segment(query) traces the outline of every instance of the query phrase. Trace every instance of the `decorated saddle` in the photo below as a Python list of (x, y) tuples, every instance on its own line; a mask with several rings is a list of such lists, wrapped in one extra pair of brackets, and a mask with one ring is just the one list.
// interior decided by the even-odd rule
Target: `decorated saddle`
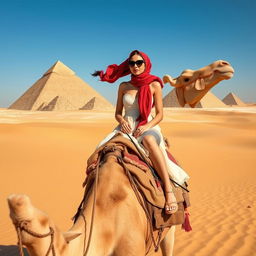
[[(160, 179), (158, 178), (156, 173), (152, 173), (152, 168), (148, 168), (150, 164), (152, 166), (151, 160), (145, 155), (142, 158), (141, 153), (143, 152), (138, 152), (138, 148), (128, 139), (122, 136), (121, 132), (100, 147), (91, 155), (87, 161), (87, 177), (83, 185), (89, 186), (89, 184), (93, 183), (92, 178), (97, 166), (103, 159), (105, 155), (111, 152), (117, 152), (116, 155), (118, 161), (124, 168), (134, 190), (139, 194), (140, 200), (144, 202), (144, 207), (147, 211), (147, 214), (151, 217), (152, 223), (155, 229), (159, 229), (168, 227), (175, 225), (183, 224), (185, 219), (184, 210), (190, 206), (189, 196), (187, 191), (177, 185), (173, 185), (173, 188), (178, 205), (178, 211), (173, 214), (165, 214), (164, 208), (165, 202), (165, 198)], [(169, 151), (168, 153), (176, 164), (177, 163)], [(181, 185), (186, 188), (187, 184), (186, 183)]]

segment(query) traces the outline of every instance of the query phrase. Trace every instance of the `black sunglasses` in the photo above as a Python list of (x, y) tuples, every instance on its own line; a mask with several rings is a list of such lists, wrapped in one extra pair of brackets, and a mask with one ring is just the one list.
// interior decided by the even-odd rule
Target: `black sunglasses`
[(134, 67), (135, 65), (135, 63), (138, 67), (142, 66), (143, 62), (144, 64), (144, 60), (131, 61), (130, 59), (129, 64), (129, 66)]

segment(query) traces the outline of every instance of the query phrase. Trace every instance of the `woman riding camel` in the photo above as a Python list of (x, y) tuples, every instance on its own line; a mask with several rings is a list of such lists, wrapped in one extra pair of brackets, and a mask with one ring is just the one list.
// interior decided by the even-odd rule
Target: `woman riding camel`
[[(94, 76), (99, 76), (101, 81), (112, 83), (121, 77), (131, 74), (131, 79), (127, 82), (123, 82), (119, 85), (115, 116), (116, 120), (119, 122), (119, 126), (100, 143), (98, 147), (113, 137), (118, 132), (126, 133), (134, 136), (137, 140), (139, 144), (147, 150), (150, 158), (155, 168), (163, 183), (166, 201), (165, 206), (165, 210), (166, 214), (170, 214), (175, 213), (178, 209), (177, 203), (170, 180), (170, 175), (177, 183), (182, 184), (189, 179), (187, 173), (172, 161), (168, 157), (164, 140), (158, 123), (163, 119), (163, 113), (162, 92), (163, 84), (162, 80), (158, 77), (150, 74), (151, 66), (151, 62), (148, 56), (144, 53), (137, 50), (132, 51), (127, 59), (119, 65), (114, 64), (107, 67), (106, 72), (101, 71), (97, 71), (92, 74)], [(155, 117), (150, 114), (153, 106), (155, 109)], [(123, 109), (126, 111), (123, 116)]]

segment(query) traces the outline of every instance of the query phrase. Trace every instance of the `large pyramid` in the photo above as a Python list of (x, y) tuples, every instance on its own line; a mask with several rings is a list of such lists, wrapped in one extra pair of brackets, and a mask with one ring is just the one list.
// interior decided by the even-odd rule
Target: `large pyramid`
[[(45, 72), (41, 78), (37, 81), (19, 98), (15, 102), (9, 106), (10, 109), (52, 111), (61, 110), (59, 111), (85, 109), (104, 110), (113, 108), (112, 104), (109, 102), (79, 77), (75, 75), (75, 72), (58, 60), (49, 70)], [(88, 103), (91, 107), (89, 108), (84, 108)], [(90, 104), (93, 100), (94, 104)]]
[[(196, 104), (195, 108), (207, 108), (222, 107), (226, 107), (228, 106), (224, 103), (211, 92), (210, 91)], [(174, 88), (171, 92), (166, 95), (163, 99), (163, 106), (166, 107), (181, 107), (178, 101), (175, 90)], [(185, 106), (186, 107), (190, 107), (187, 103)]]
[(224, 97), (222, 101), (226, 104), (229, 105), (245, 106), (247, 105), (239, 98), (233, 93), (230, 93)]
[(176, 89), (172, 89), (163, 99), (163, 107), (181, 107), (177, 98), (175, 90)]

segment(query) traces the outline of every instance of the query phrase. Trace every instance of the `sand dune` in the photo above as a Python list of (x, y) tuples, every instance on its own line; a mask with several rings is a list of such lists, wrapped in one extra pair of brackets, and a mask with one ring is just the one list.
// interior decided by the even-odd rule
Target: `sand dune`
[[(170, 142), (172, 152), (180, 164), (191, 176), (190, 185), (190, 194), (192, 206), (190, 210), (193, 232), (186, 233), (177, 226), (174, 256), (251, 256), (256, 255), (256, 198), (255, 171), (256, 161), (255, 157), (256, 139), (256, 107), (249, 108), (199, 109), (165, 109), (165, 117), (161, 125), (163, 132)], [(74, 214), (83, 194), (82, 183), (85, 176), (86, 161), (99, 141), (116, 126), (112, 111), (103, 112), (73, 111), (65, 112), (38, 112), (0, 109), (0, 166), (1, 174), (0, 185), (1, 189), (0, 198), (0, 255), (18, 255), (16, 245), (17, 240), (15, 231), (8, 216), (8, 210), (6, 200), (7, 196), (12, 193), (24, 193), (30, 196), (35, 206), (48, 213), (51, 217), (63, 231), (68, 229), (72, 223), (70, 219)]]

